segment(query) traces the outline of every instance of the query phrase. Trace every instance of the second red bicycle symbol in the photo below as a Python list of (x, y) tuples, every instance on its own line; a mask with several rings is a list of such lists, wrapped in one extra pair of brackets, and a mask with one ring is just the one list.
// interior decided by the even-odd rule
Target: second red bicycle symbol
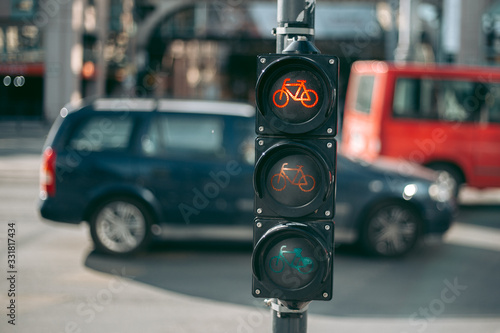
[[(280, 108), (284, 108), (289, 103), (290, 97), (294, 101), (301, 102), (304, 107), (308, 108), (312, 108), (317, 104), (318, 100), (318, 95), (314, 90), (305, 88), (306, 80), (299, 80), (295, 83), (290, 83), (291, 78), (286, 78), (283, 82), (282, 87), (276, 91), (273, 95), (273, 102), (276, 107)], [(294, 93), (288, 87), (293, 87), (297, 89)]]
[[(289, 164), (284, 162), (281, 168), (280, 173), (274, 174), (271, 178), (271, 185), (274, 190), (279, 191), (284, 190), (288, 182), (294, 185), (299, 187), (301, 191), (305, 192), (309, 192), (313, 190), (315, 186), (315, 179), (310, 175), (304, 174), (302, 165), (299, 165), (295, 168), (291, 168), (285, 167)], [(295, 172), (294, 178), (290, 178), (286, 172), (286, 171), (290, 171)]]

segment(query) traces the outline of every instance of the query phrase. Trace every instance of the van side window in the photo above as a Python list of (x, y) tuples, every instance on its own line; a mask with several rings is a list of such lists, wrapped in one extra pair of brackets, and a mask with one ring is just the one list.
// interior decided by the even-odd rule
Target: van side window
[(131, 116), (126, 118), (115, 115), (100, 115), (89, 118), (80, 126), (75, 130), (68, 144), (69, 148), (78, 151), (84, 151), (95, 152), (111, 150), (118, 150), (128, 148), (133, 125), (133, 120)]
[(497, 102), (496, 108), (492, 109), (490, 109), (489, 120), (487, 120), (491, 123), (500, 123), (500, 103)]
[(161, 114), (152, 123), (146, 135), (142, 140), (142, 147), (145, 154), (150, 156), (189, 157), (211, 156), (220, 157), (226, 153), (223, 144), (223, 138), (224, 122), (221, 117), (201, 116), (170, 114)]
[(425, 119), (458, 122), (474, 122), (485, 121), (486, 116), (491, 105), (492, 89), (498, 89), (491, 84), (472, 81), (461, 81), (441, 80), (429, 78), (418, 79), (410, 78), (399, 78), (396, 83), (393, 104), (393, 117), (400, 118)]
[(366, 113), (370, 113), (372, 100), (372, 95), (374, 83), (374, 76), (364, 75), (359, 77), (358, 76), (357, 91), (357, 95), (355, 103), (355, 110)]
[(487, 96), (486, 101), (487, 104), (489, 109), (488, 119), (487, 121), (491, 123), (500, 123), (500, 84), (493, 84), (490, 90), (490, 94)]

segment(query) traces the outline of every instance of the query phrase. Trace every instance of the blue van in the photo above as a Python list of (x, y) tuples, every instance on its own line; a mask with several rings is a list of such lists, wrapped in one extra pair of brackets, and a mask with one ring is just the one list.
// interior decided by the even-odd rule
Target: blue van
[[(92, 238), (98, 251), (120, 255), (131, 254), (145, 249), (155, 237), (181, 230), (207, 230), (217, 226), (219, 231), (237, 228), (246, 232), (250, 240), (253, 214), (254, 123), (255, 108), (247, 104), (226, 102), (141, 99), (98, 99), (86, 105), (67, 106), (62, 109), (50, 132), (44, 147), (41, 169), (40, 214), (44, 219), (68, 223), (88, 222)], [(408, 252), (423, 235), (442, 234), (449, 228), (455, 207), (454, 198), (433, 172), (417, 167), (406, 174), (392, 171), (390, 167), (363, 164), (338, 156), (335, 240), (339, 243), (359, 242), (369, 252), (386, 256), (400, 255)]]

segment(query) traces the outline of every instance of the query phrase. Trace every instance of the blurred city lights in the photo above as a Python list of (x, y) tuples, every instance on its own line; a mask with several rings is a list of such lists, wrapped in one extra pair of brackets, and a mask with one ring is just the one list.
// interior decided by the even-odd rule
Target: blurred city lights
[(12, 80), (10, 76), (5, 76), (3, 80), (3, 84), (6, 86), (9, 86), (10, 85)]

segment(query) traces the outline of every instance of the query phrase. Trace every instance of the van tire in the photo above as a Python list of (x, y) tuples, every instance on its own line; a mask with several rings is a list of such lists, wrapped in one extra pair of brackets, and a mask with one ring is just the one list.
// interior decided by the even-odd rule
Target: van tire
[(96, 208), (93, 213), (90, 220), (90, 231), (92, 239), (95, 245), (95, 250), (99, 252), (113, 255), (124, 256), (135, 254), (143, 250), (149, 245), (152, 236), (151, 231), (152, 218), (147, 208), (139, 201), (135, 199), (124, 197), (117, 197), (105, 201)]

